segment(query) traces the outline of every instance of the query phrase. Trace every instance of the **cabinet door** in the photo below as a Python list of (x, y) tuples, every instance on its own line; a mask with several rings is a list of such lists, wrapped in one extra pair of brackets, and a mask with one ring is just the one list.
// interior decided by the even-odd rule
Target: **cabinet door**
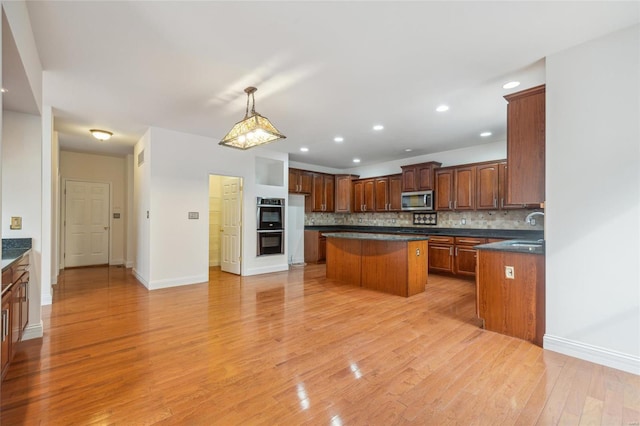
[(456, 246), (454, 256), (455, 254), (455, 273), (459, 275), (475, 276), (476, 272), (476, 250), (471, 246)]
[(29, 296), (28, 291), (29, 287), (28, 282), (28, 272), (21, 285), (21, 300), (20, 305), (21, 309), (20, 320), (20, 332), (21, 336), (28, 323), (29, 303)]
[(314, 173), (312, 177), (312, 192), (311, 196), (312, 198), (312, 212), (322, 212), (324, 208), (324, 176), (321, 174), (316, 174)]
[(504, 210), (513, 209), (521, 209), (526, 207), (526, 205), (520, 204), (512, 204), (508, 202), (509, 196), (509, 189), (507, 169), (508, 169), (507, 163), (499, 163), (499, 191), (500, 197), (499, 204), (500, 208)]
[(364, 181), (363, 195), (364, 193), (364, 211), (375, 211), (375, 179), (368, 179)]
[(299, 170), (295, 169), (289, 168), (289, 185), (288, 192), (291, 193), (297, 193), (298, 191)]
[(541, 204), (545, 199), (545, 86), (542, 85), (504, 97), (508, 101), (507, 112), (507, 160), (509, 167), (507, 171), (509, 190), (507, 204)]
[(476, 178), (476, 209), (480, 210), (487, 209), (499, 209), (499, 167), (497, 163), (483, 165), (477, 166)]
[(453, 210), (453, 186), (454, 178), (452, 169), (440, 169), (435, 172), (436, 187), (435, 200), (435, 210), (440, 211)]
[(421, 164), (416, 167), (417, 191), (428, 190), (433, 190), (433, 180), (434, 170), (433, 165)]
[(299, 176), (299, 181), (298, 179), (299, 187), (299, 193), (307, 194), (311, 194), (312, 190), (312, 184), (313, 174), (307, 171), (301, 170)]
[(453, 198), (454, 202), (454, 210), (475, 210), (475, 187), (476, 169), (474, 165), (469, 167), (455, 168), (455, 180), (454, 185), (455, 189), (455, 193)]
[(352, 210), (355, 212), (364, 212), (364, 181), (360, 180), (353, 183), (353, 199)]
[(389, 211), (401, 211), (401, 204), (402, 182), (403, 180), (402, 175), (398, 174), (398, 175), (389, 176), (388, 199)]
[(453, 245), (447, 245), (433, 244), (429, 243), (428, 247), (429, 253), (428, 255), (429, 271), (436, 271), (453, 273), (454, 269), (453, 258)]
[(12, 291), (8, 291), (2, 296), (1, 315), (1, 334), (2, 338), (1, 347), (1, 375), (4, 376), (8, 367), (11, 355), (11, 321)]
[(318, 240), (318, 262), (325, 262), (326, 260), (326, 237), (322, 236), (320, 236)]
[(324, 212), (334, 212), (335, 200), (335, 179), (333, 175), (325, 175), (323, 184), (324, 188), (323, 194), (324, 200)]
[(416, 168), (415, 166), (402, 166), (402, 190), (406, 192), (417, 191), (417, 187)]
[(352, 206), (353, 197), (352, 193), (353, 189), (352, 176), (350, 175), (339, 175), (335, 177), (335, 213), (349, 213), (352, 211), (351, 204)]
[(375, 205), (375, 211), (379, 212), (382, 211), (389, 211), (388, 200), (388, 189), (389, 181), (387, 177), (382, 177), (374, 179), (375, 193), (374, 199)]

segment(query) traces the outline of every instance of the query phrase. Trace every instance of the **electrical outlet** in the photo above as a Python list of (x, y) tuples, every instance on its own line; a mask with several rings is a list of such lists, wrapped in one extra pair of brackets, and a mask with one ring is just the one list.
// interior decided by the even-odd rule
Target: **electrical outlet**
[(466, 224), (466, 219), (464, 218), (461, 219), (461, 224), (464, 225)]
[(530, 224), (531, 226), (535, 226), (536, 225), (536, 221), (535, 218), (531, 218), (530, 220)]
[(515, 278), (515, 274), (514, 267), (512, 266), (505, 266), (505, 277), (508, 279), (513, 279)]

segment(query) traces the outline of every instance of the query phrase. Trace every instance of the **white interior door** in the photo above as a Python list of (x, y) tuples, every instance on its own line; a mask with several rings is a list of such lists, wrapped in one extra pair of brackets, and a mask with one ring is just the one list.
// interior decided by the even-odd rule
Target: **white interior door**
[(65, 267), (71, 267), (108, 264), (109, 260), (109, 184), (66, 180), (65, 199), (65, 254), (64, 261)]
[(222, 200), (222, 227), (221, 250), (221, 270), (227, 272), (237, 274), (241, 274), (241, 221), (242, 191), (241, 178), (233, 177), (223, 177), (222, 182), (223, 191)]

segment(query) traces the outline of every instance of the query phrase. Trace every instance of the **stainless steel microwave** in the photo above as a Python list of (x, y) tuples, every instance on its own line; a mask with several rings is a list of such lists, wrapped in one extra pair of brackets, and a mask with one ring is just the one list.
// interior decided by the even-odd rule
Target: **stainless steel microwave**
[(401, 195), (401, 207), (403, 211), (432, 211), (434, 202), (432, 189), (427, 191), (407, 192), (403, 192)]

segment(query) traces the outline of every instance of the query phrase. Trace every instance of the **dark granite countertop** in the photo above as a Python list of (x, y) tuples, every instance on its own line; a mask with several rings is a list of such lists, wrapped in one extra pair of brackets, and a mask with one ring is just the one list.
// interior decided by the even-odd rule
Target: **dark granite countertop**
[(31, 249), (32, 243), (31, 238), (15, 238), (13, 239), (2, 239), (2, 269), (3, 273), (7, 269), (30, 249)]
[(532, 240), (512, 240), (508, 241), (498, 242), (479, 245), (474, 247), (479, 250), (485, 250), (520, 253), (541, 255), (545, 255), (545, 245), (544, 241)]
[(360, 232), (381, 233), (404, 234), (433, 235), (462, 236), (471, 237), (494, 238), (516, 239), (525, 240), (536, 240), (544, 238), (544, 232), (539, 230), (492, 229), (441, 228), (396, 227), (370, 226), (335, 225), (330, 226), (305, 226), (305, 230), (325, 232)]
[(373, 240), (392, 241), (417, 241), (428, 240), (428, 237), (423, 235), (422, 236), (418, 235), (399, 235), (379, 233), (345, 232), (328, 232), (321, 234), (327, 237), (351, 239)]

